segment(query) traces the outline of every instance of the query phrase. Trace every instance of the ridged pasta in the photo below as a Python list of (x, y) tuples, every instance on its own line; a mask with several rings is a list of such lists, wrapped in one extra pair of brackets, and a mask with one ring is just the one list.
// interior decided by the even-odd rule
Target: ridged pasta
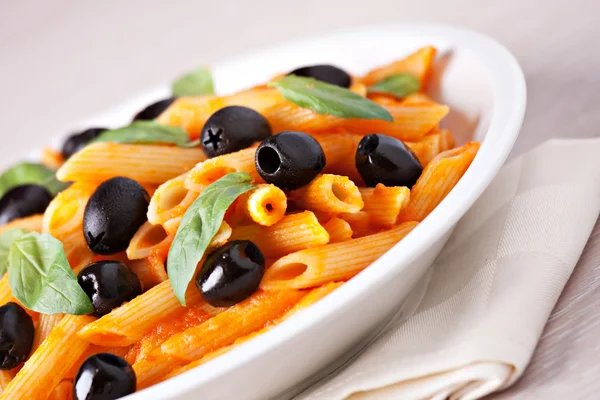
[(421, 164), (425, 166), (439, 153), (450, 149), (454, 147), (454, 140), (449, 130), (444, 129), (432, 134), (428, 134), (419, 141), (417, 142), (404, 142), (411, 149), (418, 159)]
[(63, 380), (52, 390), (47, 400), (72, 400), (73, 382), (70, 380)]
[(475, 157), (479, 149), (480, 144), (476, 142), (470, 142), (461, 147), (446, 151), (439, 154), (429, 163), (411, 190), (410, 201), (408, 205), (399, 215), (399, 221), (422, 221), (445, 197), (450, 192), (466, 171)]
[(415, 222), (407, 222), (389, 230), (360, 238), (310, 249), (302, 250), (285, 256), (274, 263), (265, 273), (261, 286), (262, 290), (278, 290), (301, 289), (318, 286), (330, 282), (350, 279), (386, 252), (408, 234), (418, 224)]
[(305, 209), (330, 213), (355, 213), (363, 209), (364, 203), (357, 186), (348, 177), (344, 176), (328, 174), (324, 174), (317, 177), (307, 185), (293, 192), (290, 196), (297, 205)]
[(43, 214), (38, 214), (27, 217), (16, 219), (9, 222), (1, 226), (0, 227), (0, 235), (9, 230), (16, 229), (22, 229), (35, 232), (41, 233), (43, 224)]
[(147, 290), (169, 279), (165, 267), (164, 259), (166, 259), (156, 255), (152, 255), (146, 258), (130, 261), (127, 262), (128, 267), (136, 274), (140, 281), (144, 290)]
[(64, 162), (64, 158), (61, 152), (56, 151), (48, 147), (43, 149), (41, 156), (41, 164), (52, 170), (56, 170), (60, 168)]
[(351, 239), (353, 234), (352, 228), (349, 223), (340, 218), (336, 217), (333, 217), (324, 223), (322, 225), (329, 234), (330, 238), (329, 243), (335, 243), (340, 242)]
[(329, 235), (312, 212), (307, 211), (288, 215), (275, 224), (269, 227), (264, 227), (256, 224), (234, 227), (230, 240), (252, 240), (261, 250), (266, 257), (275, 257), (292, 252), (311, 247), (322, 245), (329, 241)]
[(367, 86), (374, 85), (388, 76), (400, 73), (409, 73), (414, 75), (421, 81), (421, 85), (424, 86), (431, 71), (432, 64), (436, 54), (436, 49), (430, 45), (422, 48), (402, 59), (381, 67), (369, 71), (360, 81)]
[(359, 143), (363, 136), (355, 134), (350, 134), (342, 130), (340, 131), (333, 130), (332, 132), (311, 135), (320, 143), (326, 158), (326, 165), (322, 173), (336, 174), (349, 177), (354, 183), (362, 183), (362, 179), (356, 168), (354, 155), (355, 155)]
[(153, 225), (149, 222), (145, 222), (138, 230), (131, 240), (126, 251), (127, 257), (131, 260), (143, 259), (153, 255), (158, 257), (163, 260), (166, 259), (170, 246), (174, 238), (174, 235), (169, 235), (161, 225)]
[(284, 216), (287, 209), (287, 198), (284, 192), (279, 188), (271, 184), (260, 184), (254, 189), (242, 195), (236, 203), (236, 213), (238, 217), (244, 217), (260, 225), (266, 226), (270, 226), (280, 221)]
[(352, 238), (356, 238), (368, 235), (372, 233), (372, 229), (371, 225), (370, 216), (366, 211), (360, 211), (354, 214), (346, 213), (342, 213), (338, 215), (339, 218), (347, 222), (350, 226), (353, 232)]
[(57, 172), (57, 178), (62, 181), (84, 181), (101, 182), (117, 176), (127, 177), (146, 184), (161, 184), (184, 173), (198, 163), (206, 159), (201, 148), (184, 148), (168, 146), (110, 143), (112, 142), (98, 142), (88, 145), (68, 159), (65, 163)]
[(382, 227), (389, 228), (396, 224), (400, 211), (409, 204), (410, 196), (410, 190), (406, 187), (387, 187), (380, 183), (374, 188), (360, 188), (360, 192), (364, 201), (364, 211), (369, 215), (370, 223)]
[(56, 325), (58, 325), (65, 315), (63, 314), (41, 314), (37, 325), (35, 328), (34, 334), (34, 338), (31, 352), (33, 353), (49, 335)]
[(187, 172), (166, 182), (159, 186), (152, 196), (148, 210), (148, 221), (153, 225), (163, 224), (168, 221), (183, 215), (187, 209), (195, 200), (198, 196), (200, 192), (191, 191), (185, 187), (185, 182), (188, 174)]

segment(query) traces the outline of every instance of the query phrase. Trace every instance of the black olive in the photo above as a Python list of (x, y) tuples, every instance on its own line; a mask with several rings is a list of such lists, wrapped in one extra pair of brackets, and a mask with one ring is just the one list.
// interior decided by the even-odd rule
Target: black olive
[(91, 250), (98, 254), (109, 255), (125, 250), (128, 246), (130, 241), (138, 229), (147, 219), (146, 215), (149, 203), (149, 196), (145, 189), (137, 182), (131, 179), (123, 177), (115, 177), (104, 182), (97, 188), (90, 198), (85, 209), (83, 223), (84, 235)]
[(106, 260), (93, 263), (83, 269), (78, 276), (78, 282), (91, 301), (94, 307), (93, 316), (100, 317), (107, 314), (115, 308), (120, 306), (125, 302), (131, 300), (142, 293), (141, 284), (136, 274), (129, 269), (126, 265), (118, 261), (110, 261)]
[(45, 188), (41, 186), (32, 184), (27, 184), (19, 186), (13, 187), (4, 194), (0, 200), (0, 226), (15, 219), (43, 213), (53, 198), (49, 191)]
[(326, 163), (324, 151), (318, 142), (312, 136), (299, 132), (285, 131), (270, 137), (263, 141), (257, 149), (255, 156), (255, 163), (257, 171), (264, 180), (286, 190), (292, 190), (304, 186), (314, 179), (323, 169)]
[(248, 147), (255, 142), (261, 141), (267, 138), (271, 135), (271, 128), (266, 118), (254, 110), (246, 107), (238, 106), (230, 106), (221, 109), (212, 114), (206, 122), (201, 133), (201, 141), (204, 152), (208, 157), (212, 157), (237, 151)]
[(367, 185), (373, 187), (380, 183), (386, 186), (406, 186), (410, 188), (415, 184), (422, 172), (423, 168), (414, 153), (401, 141), (392, 137), (380, 134), (369, 134), (360, 141), (355, 158), (356, 168)]
[(107, 128), (91, 128), (86, 130), (79, 133), (74, 134), (68, 137), (65, 141), (62, 148), (62, 153), (65, 160), (69, 158), (74, 154), (79, 151), (83, 148), (92, 140), (99, 136), (103, 132), (107, 130)]
[(351, 76), (341, 69), (331, 65), (315, 65), (311, 66), (307, 66), (293, 70), (288, 74), (305, 77), (310, 77), (323, 82), (347, 88), (349, 88), (351, 84)]
[(265, 271), (265, 260), (261, 251), (253, 242), (246, 240), (237, 240), (226, 244), (208, 256), (203, 264), (202, 268), (196, 278), (196, 285), (205, 301), (216, 307), (229, 307), (246, 299), (256, 291)]
[(21, 306), (13, 302), (10, 302), (0, 307), (0, 370), (6, 370), (14, 368), (26, 360), (31, 350), (34, 333), (34, 327), (32, 319)]
[(149, 105), (145, 108), (137, 113), (132, 120), (152, 120), (156, 118), (166, 110), (176, 99), (174, 96), (169, 98), (157, 101)]
[(72, 394), (73, 400), (114, 400), (135, 392), (137, 382), (135, 373), (133, 369), (126, 360), (113, 354), (107, 353), (98, 353), (87, 358), (80, 367), (76, 375), (73, 385)]

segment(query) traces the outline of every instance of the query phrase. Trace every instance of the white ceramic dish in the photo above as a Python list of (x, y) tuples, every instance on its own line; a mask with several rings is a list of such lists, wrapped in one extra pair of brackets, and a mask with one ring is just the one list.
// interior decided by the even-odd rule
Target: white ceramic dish
[[(367, 335), (398, 308), (411, 289), (432, 263), (447, 240), (454, 226), (492, 180), (508, 155), (521, 127), (526, 105), (526, 92), (524, 76), (517, 62), (507, 50), (492, 39), (470, 31), (446, 26), (426, 24), (410, 24), (355, 29), (282, 45), (266, 50), (256, 51), (213, 66), (218, 93), (226, 93), (268, 80), (274, 74), (310, 63), (332, 63), (357, 74), (403, 56), (420, 47), (431, 44), (439, 49), (439, 60), (432, 78), (430, 93), (435, 99), (450, 106), (451, 112), (443, 123), (452, 129), (460, 144), (470, 139), (483, 141), (481, 150), (466, 174), (444, 201), (406, 238), (360, 274), (318, 303), (257, 338), (212, 361), (193, 370), (138, 393), (128, 396), (127, 400), (174, 399), (268, 399), (284, 391), (334, 360)], [(149, 102), (165, 96), (167, 89), (162, 87), (111, 111), (85, 122), (119, 126), (129, 120), (134, 112)]]

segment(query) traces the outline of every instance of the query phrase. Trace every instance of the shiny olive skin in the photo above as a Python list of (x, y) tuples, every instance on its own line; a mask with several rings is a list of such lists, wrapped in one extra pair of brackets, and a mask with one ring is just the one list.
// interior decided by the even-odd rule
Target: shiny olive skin
[(265, 260), (261, 251), (253, 242), (246, 240), (237, 240), (226, 244), (208, 256), (196, 278), (196, 285), (205, 301), (215, 307), (228, 307), (243, 301), (256, 291), (265, 272)]
[(130, 241), (139, 228), (147, 219), (147, 213), (149, 202), (149, 196), (145, 189), (136, 181), (125, 177), (115, 177), (104, 182), (97, 188), (90, 198), (84, 211), (83, 226), (84, 234), (89, 248), (97, 254), (108, 255), (117, 253), (126, 249)]
[(10, 302), (0, 307), (0, 370), (8, 370), (14, 368), (26, 360), (30, 353), (32, 346), (34, 334), (34, 325), (32, 319), (21, 306), (13, 302)]
[(15, 219), (26, 217), (31, 215), (43, 213), (53, 198), (50, 192), (45, 188), (41, 186), (32, 184), (27, 184), (18, 186), (12, 188), (5, 193), (0, 200), (0, 226)]
[(347, 88), (349, 88), (351, 84), (351, 79), (350, 75), (341, 69), (331, 65), (315, 65), (311, 66), (307, 66), (293, 70), (288, 74), (305, 77), (310, 77), (323, 82)]
[(140, 281), (136, 274), (132, 271), (122, 262), (106, 260), (93, 263), (84, 268), (78, 275), (78, 282), (93, 304), (94, 309), (93, 316), (100, 317), (107, 314), (115, 308), (121, 305), (125, 302), (131, 300), (142, 293), (142, 289)]
[(73, 400), (114, 400), (135, 392), (137, 380), (134, 370), (128, 362), (120, 357), (110, 353), (98, 353), (87, 358), (80, 367), (73, 382), (72, 396)]
[(152, 120), (156, 118), (166, 110), (176, 99), (174, 96), (169, 98), (157, 101), (149, 105), (140, 111), (135, 115), (133, 119), (134, 121), (139, 120)]
[(259, 145), (255, 154), (255, 162), (256, 170), (265, 181), (286, 190), (294, 190), (307, 184), (315, 178), (325, 167), (326, 161), (324, 151), (318, 142), (311, 136), (300, 132), (284, 131), (268, 138)]
[(269, 137), (272, 133), (271, 128), (266, 118), (254, 110), (250, 108), (239, 106), (230, 106), (221, 109), (212, 114), (206, 122), (202, 130), (200, 140), (204, 153), (209, 157), (213, 157), (241, 150), (250, 146), (255, 142), (261, 141)]
[(371, 134), (362, 138), (360, 142), (356, 153), (355, 160), (356, 167), (367, 186), (375, 187), (379, 182), (387, 186), (405, 186), (411, 188), (420, 176), (423, 170), (422, 166), (413, 152), (401, 141), (392, 137), (380, 134)]
[(103, 132), (107, 130), (107, 128), (91, 128), (78, 133), (74, 134), (68, 137), (64, 142), (62, 148), (62, 154), (65, 160), (69, 158), (74, 154), (79, 151), (83, 148), (92, 140), (99, 136)]

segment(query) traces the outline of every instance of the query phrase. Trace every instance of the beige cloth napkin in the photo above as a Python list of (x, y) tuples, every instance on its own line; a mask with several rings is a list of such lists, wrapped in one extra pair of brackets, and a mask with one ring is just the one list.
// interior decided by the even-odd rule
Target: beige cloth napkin
[(449, 241), (429, 273), (413, 291), (399, 314), (352, 359), (337, 364), (335, 372), (326, 371), (302, 384), (302, 388), (312, 385), (295, 398), (304, 400), (369, 399), (476, 399), (509, 386), (517, 380), (526, 368), (548, 318), (581, 253), (600, 212), (600, 138), (584, 140), (553, 140), (514, 160), (504, 167), (487, 190), (458, 224)]

